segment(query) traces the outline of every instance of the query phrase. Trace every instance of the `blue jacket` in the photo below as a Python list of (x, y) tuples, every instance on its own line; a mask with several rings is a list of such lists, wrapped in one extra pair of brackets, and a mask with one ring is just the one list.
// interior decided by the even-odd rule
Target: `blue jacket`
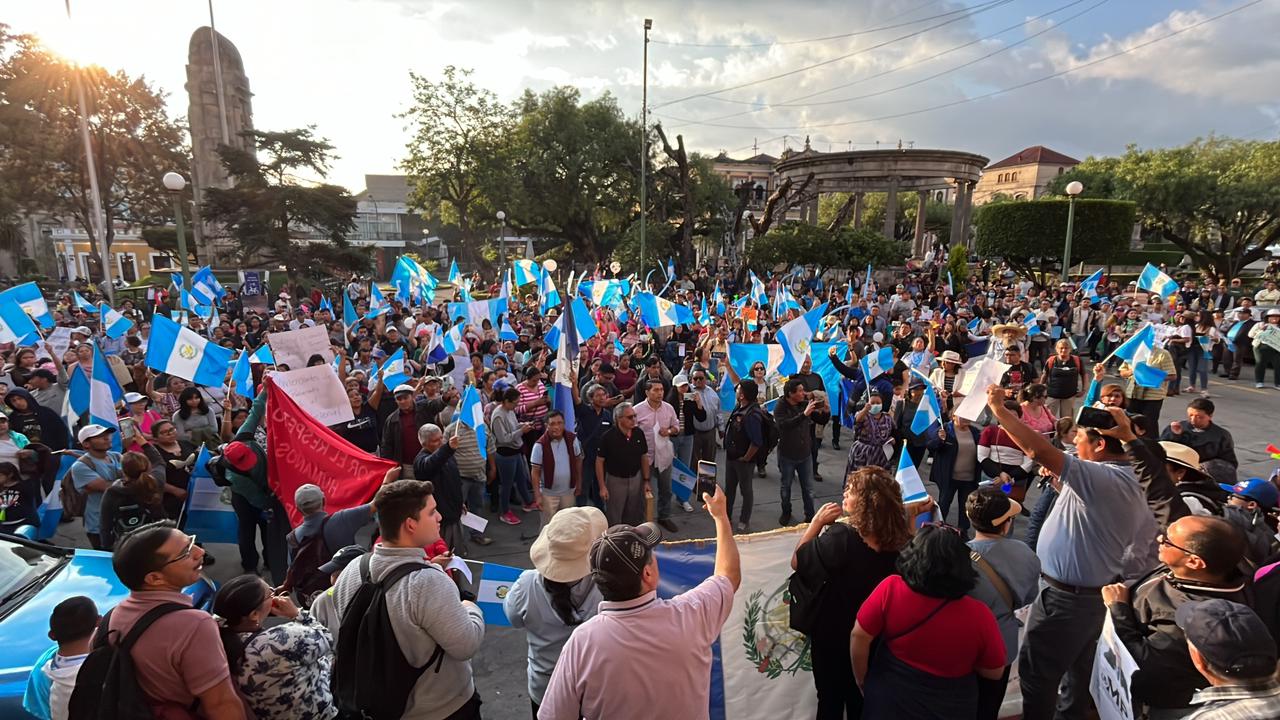
[[(956, 437), (956, 431), (953, 422), (946, 422), (943, 426), (946, 432), (946, 440), (939, 439), (936, 432), (928, 432), (928, 448), (933, 454), (933, 460), (930, 473), (930, 481), (936, 485), (940, 486), (944, 483), (950, 483), (952, 473), (958, 453), (958, 443)], [(975, 448), (978, 442), (980, 431), (976, 425), (971, 424), (968, 428), (972, 435)], [(975, 483), (980, 472), (975, 460)]]

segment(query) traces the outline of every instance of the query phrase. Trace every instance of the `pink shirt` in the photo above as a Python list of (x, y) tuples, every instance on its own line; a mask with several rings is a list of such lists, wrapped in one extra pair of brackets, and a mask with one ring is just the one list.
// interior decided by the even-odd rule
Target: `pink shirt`
[(563, 648), (539, 710), (538, 720), (602, 720), (642, 716), (696, 720), (708, 718), (712, 645), (716, 641), (732, 607), (734, 592), (731, 582), (723, 576), (712, 576), (691, 590), (668, 600), (658, 599), (653, 591), (631, 601), (600, 603), (597, 615), (575, 629)]
[(669, 437), (658, 437), (657, 429), (673, 428), (678, 431), (680, 427), (680, 422), (673, 407), (664, 401), (656, 411), (646, 401), (633, 406), (636, 413), (636, 426), (645, 433), (651, 466), (661, 471), (671, 467), (674, 457), (673, 445)]
[[(132, 652), (141, 691), (153, 701), (189, 707), (196, 697), (229, 678), (230, 674), (216, 622), (208, 612), (193, 610), (174, 611), (158, 619), (139, 639)], [(149, 609), (170, 602), (190, 606), (192, 598), (180, 592), (147, 591), (132, 593), (111, 612), (110, 631), (119, 631), (122, 638)]]

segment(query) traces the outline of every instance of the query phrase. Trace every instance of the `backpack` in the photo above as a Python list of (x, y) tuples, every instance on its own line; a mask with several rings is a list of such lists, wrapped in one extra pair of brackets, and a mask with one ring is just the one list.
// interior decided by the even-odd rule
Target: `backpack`
[(341, 711), (369, 720), (398, 720), (402, 717), (408, 698), (422, 674), (434, 665), (434, 672), (438, 673), (444, 657), (444, 649), (438, 644), (426, 664), (416, 668), (408, 662), (395, 637), (388, 612), (386, 594), (395, 583), (410, 573), (430, 568), (426, 563), (405, 563), (395, 566), (378, 582), (372, 582), (369, 569), (372, 553), (366, 553), (360, 560), (359, 569), (361, 584), (342, 615), (332, 670), (331, 687), (335, 703)]
[(78, 672), (68, 706), (68, 720), (153, 720), (156, 716), (147, 697), (139, 686), (131, 650), (143, 633), (159, 618), (173, 612), (194, 609), (189, 606), (176, 603), (165, 603), (149, 610), (138, 620), (123, 639), (119, 639), (119, 632), (108, 631), (112, 610), (107, 612), (100, 621), (89, 653)]
[(119, 538), (137, 528), (155, 521), (163, 520), (165, 516), (153, 514), (153, 508), (136, 501), (125, 504), (118, 505), (113, 524), (113, 532), (115, 537)]
[(763, 461), (779, 442), (780, 434), (773, 416), (758, 406), (753, 404), (750, 408), (734, 411), (728, 422), (725, 438), (726, 459), (738, 460), (746, 451), (750, 445), (744, 426), (747, 414), (754, 414), (760, 418), (763, 443), (752, 462)]
[(230, 487), (231, 483), (227, 475), (227, 464), (223, 455), (219, 454), (210, 458), (206, 463), (205, 468), (216, 486), (221, 487)]
[(326, 516), (321, 522), (319, 530), (300, 544), (296, 541), (296, 529), (288, 534), (287, 541), (293, 552), (293, 560), (288, 569), (285, 580), (278, 590), (280, 592), (295, 591), (305, 605), (309, 605), (312, 597), (330, 586), (329, 574), (320, 572), (319, 567), (331, 559), (332, 554), (324, 538), (324, 529), (330, 517)]
[[(793, 572), (788, 581), (788, 594), (790, 598), (788, 603), (790, 628), (810, 637), (817, 631), (820, 620), (819, 613), (830, 582), (830, 578), (820, 553), (820, 544), (814, 544), (814, 549), (819, 566), (823, 569), (824, 578), (816, 584), (809, 581), (797, 571)], [(834, 524), (829, 532), (838, 531), (839, 524)], [(817, 543), (819, 538), (814, 538), (813, 543)]]
[(67, 518), (76, 518), (84, 516), (87, 503), (87, 495), (75, 487), (73, 476), (75, 464), (81, 462), (86, 455), (82, 455), (75, 460), (62, 477), (59, 483), (59, 496), (62, 506), (62, 517)]

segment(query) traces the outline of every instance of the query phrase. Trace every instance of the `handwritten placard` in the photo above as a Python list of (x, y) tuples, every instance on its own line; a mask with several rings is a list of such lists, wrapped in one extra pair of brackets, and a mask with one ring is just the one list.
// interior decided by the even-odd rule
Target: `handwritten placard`
[(308, 360), (314, 355), (321, 355), (328, 364), (335, 358), (326, 327), (321, 326), (301, 328), (297, 330), (270, 333), (267, 339), (277, 365), (286, 365), (292, 370), (306, 367)]
[(329, 426), (352, 421), (354, 417), (346, 391), (335, 370), (329, 365), (323, 365), (281, 372), (271, 373), (271, 380), (319, 423)]

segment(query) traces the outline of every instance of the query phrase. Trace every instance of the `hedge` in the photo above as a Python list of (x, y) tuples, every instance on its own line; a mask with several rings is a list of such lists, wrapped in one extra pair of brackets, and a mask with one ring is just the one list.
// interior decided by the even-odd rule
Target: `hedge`
[[(1060, 263), (1064, 247), (1069, 201), (1061, 199), (1044, 199), (1033, 201), (994, 203), (978, 207), (975, 219), (977, 252), (985, 256), (997, 256), (1027, 264), (1033, 258)], [(1073, 264), (1083, 261), (1105, 262), (1107, 258), (1127, 250), (1136, 217), (1136, 206), (1133, 202), (1099, 199), (1076, 200), (1071, 258)]]

